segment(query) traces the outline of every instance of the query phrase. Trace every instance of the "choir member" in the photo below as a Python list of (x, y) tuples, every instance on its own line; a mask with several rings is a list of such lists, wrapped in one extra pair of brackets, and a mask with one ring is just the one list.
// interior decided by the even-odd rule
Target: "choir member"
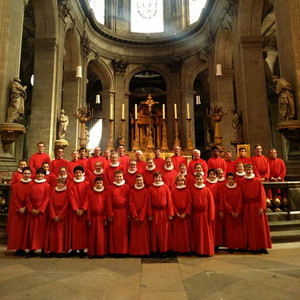
[(263, 182), (269, 181), (270, 171), (268, 160), (263, 154), (262, 156), (262, 147), (258, 144), (254, 146), (255, 155), (251, 157), (251, 163), (252, 163), (255, 175), (256, 176)]
[[(107, 232), (106, 228), (107, 224), (107, 193), (105, 190), (103, 178), (97, 176), (94, 180), (94, 185), (93, 189), (88, 192), (87, 197), (88, 206), (87, 215), (87, 220), (89, 228), (88, 239), (88, 254), (91, 259), (95, 256), (102, 257), (107, 254)], [(96, 162), (96, 164), (100, 164), (100, 162)]]
[(270, 173), (269, 180), (275, 182), (280, 182), (284, 181), (284, 178), (286, 174), (286, 169), (284, 161), (281, 159), (277, 158), (277, 150), (273, 148), (274, 149), (270, 149), (269, 153), (269, 157), (268, 161), (269, 163)]
[(151, 252), (156, 256), (160, 255), (165, 258), (168, 250), (173, 250), (174, 246), (171, 228), (171, 220), (173, 219), (174, 213), (173, 203), (171, 193), (168, 187), (162, 180), (162, 176), (161, 172), (157, 172), (153, 174), (154, 181), (152, 187), (149, 188), (149, 199), (148, 218), (151, 223), (150, 234), (151, 248)]
[(256, 178), (253, 172), (253, 167), (250, 163), (245, 166), (245, 178), (242, 184), (242, 191), (244, 204), (243, 213), (243, 229), (245, 246), (246, 250), (248, 248), (252, 252), (258, 252), (268, 254), (267, 248), (271, 248), (272, 246), (269, 227), (267, 217), (265, 212), (266, 208), (266, 195), (262, 183), (260, 179)]
[[(66, 185), (69, 186), (67, 185), (73, 182), (73, 177), (71, 178), (68, 173), (67, 170), (67, 168), (65, 167), (61, 167), (59, 171), (58, 179), (59, 178), (67, 179), (66, 180)], [(74, 175), (74, 170), (73, 173)], [(52, 186), (53, 188), (53, 185)]]
[(136, 179), (136, 175), (138, 174), (137, 169), (137, 164), (135, 160), (130, 160), (129, 167), (129, 169), (125, 171), (124, 177), (126, 184), (127, 184), (132, 188), (134, 187)]
[(76, 166), (81, 165), (84, 167), (85, 167), (85, 165), (84, 160), (79, 159), (79, 152), (77, 150), (73, 150), (71, 154), (72, 158), (72, 159), (68, 164), (67, 168), (68, 174), (72, 179), (73, 175), (73, 171)]
[(180, 164), (179, 167), (179, 171), (178, 175), (181, 175), (185, 177), (185, 184), (189, 189), (190, 183), (190, 176), (187, 171), (187, 166), (184, 164)]
[(117, 151), (119, 156), (119, 160), (120, 164), (123, 168), (123, 170), (127, 170), (129, 167), (130, 158), (126, 155), (125, 154), (125, 149), (124, 145), (120, 144), (118, 147)]
[(218, 148), (219, 147), (213, 147), (212, 150), (212, 156), (208, 161), (208, 168), (211, 169), (217, 169), (221, 168), (223, 171), (225, 176), (226, 174), (226, 164), (224, 159), (220, 157), (220, 152)]
[(86, 168), (86, 173), (91, 172), (94, 170), (95, 163), (99, 160), (106, 169), (105, 161), (105, 158), (101, 156), (101, 148), (97, 146), (94, 148), (93, 155), (88, 160)]
[(26, 203), (26, 199), (31, 183), (31, 171), (30, 167), (24, 166), (22, 169), (22, 177), (19, 182), (15, 183), (10, 200), (9, 205), (9, 209), (7, 225), (8, 239), (7, 246), (7, 250), (16, 250), (15, 256), (24, 256), (27, 243), (26, 227), (28, 215), (27, 210)]
[(168, 186), (171, 191), (172, 189), (175, 184), (177, 175), (178, 175), (178, 171), (175, 170), (173, 164), (171, 157), (166, 157), (165, 162), (164, 169), (162, 173), (163, 175), (163, 179), (164, 183)]
[(108, 149), (107, 148), (104, 152), (104, 157), (105, 161), (104, 166), (103, 164), (104, 169), (110, 165), (111, 161), (110, 162), (111, 151)]
[(107, 199), (108, 214), (109, 228), (109, 253), (117, 256), (118, 257), (128, 254), (129, 250), (129, 243), (128, 239), (129, 229), (129, 219), (130, 221), (129, 207), (130, 187), (125, 182), (123, 178), (123, 172), (120, 170), (116, 170), (114, 176), (114, 181), (108, 192)]
[(18, 169), (13, 174), (10, 184), (11, 189), (13, 189), (16, 183), (20, 182), (20, 181), (23, 177), (23, 168), (27, 166), (27, 161), (25, 159), (21, 159), (18, 164)]
[(180, 154), (181, 150), (181, 147), (177, 145), (174, 145), (173, 148), (174, 154), (171, 159), (175, 170), (178, 174), (179, 169), (179, 165), (182, 163), (184, 163), (187, 167), (187, 161), (185, 157), (184, 157)]
[(205, 178), (207, 176), (208, 166), (206, 161), (200, 158), (201, 154), (201, 151), (197, 149), (194, 149), (193, 152), (193, 159), (190, 161), (188, 170), (189, 174), (193, 175), (195, 171), (195, 165), (199, 163), (200, 163), (203, 169), (204, 174)]
[(152, 158), (148, 158), (147, 161), (147, 165), (145, 170), (142, 175), (143, 175), (144, 183), (146, 186), (146, 188), (149, 188), (153, 183), (153, 174), (157, 171), (156, 166)]
[(50, 167), (49, 163), (48, 162), (44, 162), (42, 165), (42, 167), (46, 172), (46, 173), (45, 177), (46, 181), (50, 186), (51, 188), (54, 185), (56, 185), (56, 180), (57, 176), (56, 176), (49, 171)]
[(215, 171), (217, 171), (217, 179), (219, 187), (219, 191), (220, 190), (225, 186), (226, 182), (226, 178), (224, 177), (224, 173), (222, 169), (220, 168), (219, 168)]
[(59, 148), (56, 153), (56, 157), (55, 159), (51, 161), (50, 166), (50, 172), (57, 176), (59, 175), (59, 171), (61, 167), (66, 167), (66, 169), (68, 165), (68, 161), (63, 158), (64, 152), (65, 151), (61, 148)]
[[(88, 159), (87, 156), (86, 149), (85, 147), (81, 147), (80, 149), (79, 147), (79, 157), (78, 159), (80, 163), (79, 165), (82, 165), (85, 171), (87, 168)], [(72, 169), (70, 173), (73, 175), (73, 171)]]
[(236, 171), (236, 164), (232, 159), (232, 152), (229, 150), (228, 149), (225, 153), (224, 160), (225, 158), (226, 168), (226, 172), (229, 173), (233, 173), (233, 175)]
[(235, 181), (240, 188), (241, 186), (241, 185), (244, 179), (244, 177), (246, 174), (244, 170), (244, 164), (242, 162), (238, 162), (240, 163), (237, 163), (237, 166), (235, 176), (236, 174), (235, 179)]
[(79, 257), (84, 259), (84, 250), (87, 246), (87, 234), (86, 213), (88, 205), (86, 196), (90, 188), (89, 182), (85, 178), (83, 174), (84, 170), (82, 166), (76, 166), (73, 171), (74, 175), (73, 181), (69, 184), (68, 188), (69, 192), (69, 201), (71, 205), (72, 214), (71, 215), (71, 233), (70, 238), (71, 244), (70, 246), (73, 251), (73, 254), (79, 250)]
[(143, 173), (146, 168), (147, 163), (144, 161), (143, 160), (143, 154), (141, 150), (137, 150), (135, 153), (136, 158), (137, 166), (138, 173), (143, 174)]
[(206, 179), (206, 177), (202, 167), (201, 163), (196, 163), (194, 166), (194, 172), (189, 174), (189, 187), (190, 187), (195, 184), (196, 180), (195, 179), (195, 175), (197, 174), (201, 174), (203, 177), (204, 182)]
[(93, 189), (95, 185), (95, 178), (98, 177), (102, 177), (103, 181), (102, 179), (103, 182), (102, 182), (105, 189), (106, 191), (109, 187), (109, 184), (105, 175), (105, 174), (102, 163), (99, 161), (98, 160), (95, 164), (94, 169), (93, 171), (89, 173), (88, 177), (88, 181), (89, 179), (91, 189)]
[(235, 159), (235, 164), (238, 164), (239, 162), (243, 163), (244, 167), (247, 164), (251, 163), (251, 159), (246, 156), (247, 155), (247, 151), (246, 148), (242, 147), (240, 147), (238, 151), (239, 153), (239, 157)]
[(50, 165), (50, 158), (48, 154), (44, 153), (45, 145), (45, 143), (44, 142), (41, 142), (37, 143), (38, 152), (34, 154), (30, 157), (29, 163), (29, 167), (31, 168), (33, 175), (37, 169), (41, 168), (43, 162), (48, 162)]
[(194, 185), (190, 189), (191, 194), (192, 208), (192, 240), (195, 252), (199, 255), (210, 256), (214, 255), (214, 249), (213, 222), (215, 215), (215, 208), (213, 196), (211, 191), (207, 188), (203, 182), (203, 176), (200, 174), (196, 174), (196, 181)]
[(105, 170), (107, 181), (109, 185), (113, 185), (113, 184), (115, 180), (115, 173), (117, 170), (121, 170), (123, 174), (124, 169), (123, 168), (120, 164), (119, 160), (118, 155), (116, 152), (112, 152), (111, 155), (111, 161), (109, 166), (105, 168), (107, 169)]
[(143, 177), (140, 173), (136, 177), (136, 182), (133, 189), (131, 190), (129, 204), (131, 214), (130, 247), (129, 254), (136, 256), (144, 256), (150, 254), (150, 238), (149, 225), (147, 216), (148, 212), (149, 197), (148, 192), (143, 181)]
[(186, 178), (182, 175), (178, 175), (176, 179), (176, 186), (174, 186), (171, 193), (174, 205), (173, 231), (174, 247), (174, 251), (180, 253), (184, 253), (186, 254), (192, 251), (191, 236), (191, 197), (190, 192), (186, 184)]
[(161, 172), (162, 172), (164, 167), (165, 161), (164, 159), (160, 157), (160, 150), (159, 148), (155, 148), (154, 151), (154, 159), (153, 159), (157, 170)]

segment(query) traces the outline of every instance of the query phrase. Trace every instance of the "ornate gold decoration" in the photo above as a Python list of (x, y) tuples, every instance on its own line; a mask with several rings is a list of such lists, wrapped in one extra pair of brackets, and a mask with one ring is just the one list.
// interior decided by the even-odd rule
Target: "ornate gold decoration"
[(74, 117), (78, 119), (81, 124), (80, 139), (79, 137), (81, 147), (85, 147), (87, 146), (86, 129), (86, 123), (95, 116), (93, 114), (87, 107), (79, 107), (74, 113)]
[(24, 126), (20, 124), (16, 123), (2, 123), (2, 124), (0, 127), (1, 136), (1, 140), (3, 145), (4, 152), (7, 152), (9, 149), (10, 145), (16, 141), (21, 134), (25, 134), (26, 132), (26, 130)]
[(194, 148), (193, 139), (192, 141), (191, 134), (191, 118), (189, 118), (188, 120), (187, 118), (188, 126), (188, 136), (187, 145), (186, 152), (192, 152)]

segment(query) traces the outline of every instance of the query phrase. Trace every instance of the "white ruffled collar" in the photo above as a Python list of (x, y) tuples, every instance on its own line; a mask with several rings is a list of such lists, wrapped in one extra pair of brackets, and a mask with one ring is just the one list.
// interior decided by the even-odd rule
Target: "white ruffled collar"
[(209, 178), (205, 179), (208, 180), (206, 181), (212, 184), (214, 184), (218, 182), (217, 178), (213, 181), (212, 182)]
[(16, 170), (21, 173), (22, 173), (22, 170), (19, 168)]
[(186, 176), (187, 174), (186, 170), (184, 173), (184, 174), (179, 172), (178, 175), (179, 177), (179, 175)]
[(113, 184), (117, 186), (121, 186), (125, 184), (125, 180), (121, 180), (123, 181), (120, 183), (118, 183), (114, 181)]
[(195, 175), (198, 173), (199, 173), (203, 176), (204, 176), (204, 172), (202, 171), (200, 172), (194, 172), (194, 176)]
[(39, 180), (35, 179), (34, 181), (37, 183), (41, 183), (46, 182), (46, 179)]
[(238, 186), (237, 185), (235, 182), (233, 186), (228, 185), (228, 183), (226, 183), (226, 187), (230, 189), (234, 189)]
[(246, 173), (244, 172), (240, 173), (236, 172), (236, 176), (237, 175), (241, 177), (246, 175)]
[(156, 168), (155, 163), (151, 169), (149, 168), (147, 167), (149, 166), (146, 166), (146, 170), (151, 171), (155, 170)]
[(118, 167), (120, 164), (119, 160), (116, 164), (114, 164), (110, 163), (110, 166), (114, 168)]
[(58, 178), (66, 179), (68, 176), (67, 174), (63, 176), (59, 175), (58, 174)]
[(218, 183), (219, 182), (221, 182), (225, 181), (225, 177), (224, 177), (221, 179), (217, 178)]
[(99, 192), (103, 192), (104, 191), (104, 187), (103, 185), (101, 189), (97, 189), (94, 185), (93, 189), (94, 191)]
[(21, 182), (26, 183), (28, 183), (32, 181), (29, 177), (27, 180), (24, 180), (22, 177)]
[(164, 169), (168, 171), (170, 171), (174, 169), (174, 168), (173, 164), (171, 167), (166, 167), (166, 165), (164, 165)]
[(253, 179), (255, 176), (254, 172), (253, 174), (252, 172), (251, 176), (246, 176), (245, 174), (244, 178), (247, 179)]
[(131, 171), (129, 168), (128, 170), (128, 173), (133, 174), (134, 174), (138, 171), (137, 170), (136, 168), (134, 171)]
[(140, 190), (144, 188), (146, 186), (144, 184), (141, 186), (140, 187), (136, 186), (136, 183), (134, 186), (135, 189)]
[(200, 185), (200, 186), (195, 183), (194, 186), (199, 189), (201, 189), (205, 187), (207, 185), (204, 184)]
[(67, 190), (67, 188), (65, 185), (64, 187), (60, 189), (56, 186), (55, 189), (55, 191), (59, 192), (63, 192), (63, 191)]
[(177, 185), (176, 188), (178, 189), (182, 189), (186, 188), (186, 185), (180, 186)]
[(100, 175), (103, 174), (103, 170), (102, 168), (100, 172), (98, 172), (95, 170), (92, 172), (96, 175)]
[(50, 174), (50, 171), (46, 171), (46, 176)]
[(162, 182), (158, 183), (153, 182), (153, 186), (158, 187), (162, 186), (164, 184), (163, 180)]
[(81, 179), (76, 179), (74, 176), (73, 180), (77, 183), (83, 182), (85, 179), (85, 178), (83, 175)]

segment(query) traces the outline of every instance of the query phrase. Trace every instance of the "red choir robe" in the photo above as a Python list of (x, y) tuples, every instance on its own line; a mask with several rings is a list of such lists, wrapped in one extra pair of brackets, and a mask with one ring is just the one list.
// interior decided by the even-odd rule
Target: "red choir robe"
[[(174, 249), (175, 252), (184, 253), (190, 252), (193, 248), (192, 246), (191, 233), (191, 195), (189, 190), (186, 185), (185, 189), (174, 186), (171, 193), (173, 201), (174, 207), (173, 229)], [(177, 214), (178, 212), (181, 216), (183, 213), (187, 213), (185, 219), (180, 218)]]
[(61, 159), (55, 159), (51, 161), (50, 166), (50, 170), (54, 175), (58, 176), (59, 174), (60, 169), (61, 167), (65, 167), (67, 170), (68, 165), (68, 161), (63, 158)]
[(97, 177), (101, 177), (103, 179), (103, 183), (105, 190), (108, 190), (109, 186), (109, 184), (107, 180), (107, 178), (105, 174), (105, 172), (100, 173), (102, 174), (97, 174), (97, 173), (94, 169), (94, 171), (89, 173), (88, 178), (89, 183), (90, 181), (90, 188), (93, 189), (95, 185), (95, 178)]
[(166, 185), (168, 186), (171, 191), (174, 186), (176, 181), (177, 174), (178, 176), (178, 171), (174, 170), (176, 169), (174, 168), (171, 170), (166, 170), (165, 167), (162, 173), (163, 175), (163, 180)]
[[(83, 165), (85, 172), (87, 168), (88, 158), (84, 157), (86, 158), (78, 158), (79, 165), (82, 165), (82, 167)], [(72, 174), (75, 174), (73, 172), (72, 170)]]
[(88, 242), (88, 256), (103, 256), (107, 254), (107, 246), (108, 248), (107, 239), (107, 231), (106, 227), (104, 223), (107, 219), (107, 193), (105, 189), (99, 190), (94, 188), (88, 192), (87, 197), (88, 204), (87, 217), (87, 222), (91, 221), (92, 223), (91, 227), (89, 227)]
[(51, 160), (49, 155), (45, 153), (34, 153), (30, 158), (29, 162), (29, 166), (35, 174), (35, 171), (39, 168), (41, 168), (43, 163), (46, 162), (50, 164)]
[(124, 168), (122, 169), (127, 170), (129, 168), (130, 158), (126, 155), (121, 155), (123, 156), (119, 156), (119, 159), (120, 165)]
[[(129, 204), (131, 216), (132, 216), (131, 220), (130, 239), (130, 246), (129, 255), (150, 255), (150, 237), (149, 226), (147, 217), (148, 207), (149, 200), (148, 191), (145, 187), (139, 188), (134, 187), (131, 191), (130, 196)], [(134, 221), (135, 217), (139, 219), (139, 222)]]
[(224, 242), (224, 220), (219, 218), (219, 211), (220, 213), (222, 206), (223, 208), (222, 203), (220, 206), (220, 199), (219, 194), (220, 190), (220, 186), (217, 181), (217, 183), (210, 183), (207, 178), (205, 182), (205, 184), (211, 191), (213, 195), (215, 206), (215, 216), (212, 222), (213, 228), (213, 232), (214, 236), (215, 246), (222, 246)]
[(189, 173), (188, 175), (187, 171), (185, 174), (178, 173), (177, 176), (179, 176), (180, 175), (185, 177), (185, 184), (187, 188), (189, 188), (191, 183), (190, 184), (191, 177)]
[(113, 221), (109, 225), (109, 253), (114, 254), (127, 254), (129, 251), (129, 243), (128, 239), (129, 231), (129, 207), (130, 187), (123, 180), (124, 184), (120, 185), (113, 184), (110, 188), (108, 192), (107, 199), (108, 217), (113, 217)]
[[(62, 177), (59, 176), (61, 175), (58, 176), (57, 178), (56, 175), (54, 179), (50, 181), (50, 185), (51, 189), (54, 189), (56, 187), (57, 183), (57, 179)], [(66, 186), (67, 186), (71, 183), (73, 182), (73, 178), (72, 180), (68, 175), (65, 179), (66, 179)]]
[(149, 189), (149, 200), (148, 215), (152, 216), (151, 227), (150, 234), (151, 232), (151, 252), (159, 252), (163, 253), (174, 249), (174, 244), (172, 234), (171, 225), (171, 221), (169, 220), (169, 216), (174, 216), (174, 211), (172, 198), (171, 193), (167, 185), (165, 184), (159, 186), (152, 185)]
[(229, 161), (225, 160), (226, 166), (226, 173), (229, 174), (227, 173), (231, 173), (235, 174), (236, 170), (236, 163), (234, 161), (230, 160)]
[(111, 160), (104, 157), (105, 159), (104, 158), (104, 163), (103, 168), (106, 169), (109, 165), (110, 167), (111, 161)]
[(155, 167), (155, 169), (150, 171), (146, 169), (143, 173), (142, 176), (143, 174), (144, 183), (146, 186), (146, 188), (150, 188), (148, 187), (152, 186), (153, 182), (153, 174), (158, 171), (157, 170)]
[(236, 172), (235, 175), (235, 181), (240, 188), (244, 179), (245, 173), (246, 172), (240, 173), (240, 174)]
[(92, 156), (88, 159), (88, 161), (86, 167), (91, 173), (95, 168), (95, 163), (99, 161), (102, 163), (103, 169), (107, 168), (106, 167), (105, 162), (105, 158), (101, 156), (96, 156), (98, 157)]
[(57, 180), (57, 176), (56, 176), (52, 173), (48, 171), (45, 176), (46, 182), (48, 183), (51, 188), (56, 186)]
[(157, 157), (159, 158), (154, 157), (153, 160), (157, 170), (161, 172), (163, 171), (165, 163), (165, 160), (160, 157)]
[(272, 178), (276, 178), (280, 177), (282, 182), (283, 181), (286, 174), (286, 168), (285, 164), (283, 160), (278, 158), (273, 159), (269, 158), (268, 160), (270, 171), (269, 180), (272, 181)]
[(190, 174), (194, 174), (195, 170), (195, 165), (198, 163), (202, 164), (201, 165), (205, 176), (207, 176), (208, 166), (206, 161), (200, 158), (198, 159), (194, 159), (190, 161), (188, 169), (188, 173)]
[(244, 166), (247, 164), (252, 164), (251, 159), (247, 157), (238, 157), (237, 159), (236, 157), (235, 163), (236, 165), (241, 162), (241, 164), (242, 162)]
[(109, 185), (112, 185), (114, 181), (114, 175), (117, 170), (121, 170), (123, 173), (124, 175), (124, 170), (120, 164), (117, 165), (119, 166), (114, 167), (111, 165), (107, 166), (105, 170), (107, 181)]
[(85, 180), (81, 181), (82, 180), (73, 180), (68, 186), (68, 191), (69, 201), (71, 205), (71, 211), (70, 215), (71, 223), (70, 221), (71, 228), (70, 241), (70, 248), (73, 250), (79, 250), (87, 248), (87, 230), (86, 217), (86, 213), (80, 216), (77, 216), (76, 211), (78, 209), (87, 211), (88, 204), (86, 196), (89, 190), (90, 190), (90, 186), (89, 181)]
[(139, 174), (143, 174), (143, 173), (146, 168), (147, 164), (145, 161), (139, 160), (141, 161), (137, 161), (137, 171)]
[(208, 167), (209, 169), (213, 168), (216, 169), (221, 168), (223, 171), (225, 177), (227, 172), (226, 166), (226, 163), (224, 159), (220, 157), (211, 157), (208, 161)]
[(204, 185), (201, 187), (197, 187), (193, 185), (190, 190), (192, 202), (192, 239), (194, 247), (194, 251), (198, 254), (203, 255), (207, 255), (211, 256), (214, 255), (214, 249), (213, 222), (215, 215), (215, 206), (213, 196), (211, 191)]
[(221, 180), (217, 178), (218, 183), (217, 183), (219, 187), (219, 196), (220, 198), (220, 193), (225, 186), (227, 182), (226, 178), (224, 176)]
[[(195, 172), (193, 173), (188, 175), (188, 179), (187, 183), (188, 181), (188, 186), (189, 188), (193, 186), (195, 183), (196, 182), (195, 177), (196, 173)], [(205, 177), (204, 172), (202, 172), (203, 180), (205, 183), (206, 179), (206, 175)]]
[(20, 182), (23, 177), (22, 170), (18, 168), (18, 170), (14, 172), (11, 180), (10, 185), (11, 189), (13, 189), (15, 185), (19, 182)]
[(178, 173), (179, 171), (179, 165), (181, 164), (185, 164), (187, 168), (188, 166), (186, 158), (180, 155), (174, 155), (171, 157), (174, 168)]
[(21, 180), (21, 181), (15, 184), (12, 193), (9, 204), (9, 211), (8, 216), (7, 227), (8, 237), (7, 250), (14, 250), (21, 249), (25, 250), (27, 245), (27, 240), (26, 227), (28, 216), (27, 210), (22, 215), (17, 212), (21, 208), (26, 207), (26, 198), (29, 191), (31, 185), (31, 181), (26, 182)]
[[(265, 211), (266, 209), (266, 196), (264, 188), (260, 180), (255, 177), (250, 179), (246, 177), (245, 178), (242, 184), (243, 203), (244, 203), (242, 222), (243, 220), (243, 226), (244, 240), (245, 244), (244, 248), (252, 250), (264, 249), (271, 248), (272, 246), (268, 221)], [(261, 207), (263, 209), (263, 213), (261, 216), (257, 213)]]
[(136, 179), (136, 175), (139, 173), (136, 171), (134, 173), (130, 173), (128, 169), (127, 171), (125, 171), (124, 175), (124, 179), (126, 183), (127, 184), (131, 187), (129, 188), (133, 188), (135, 184)]
[[(29, 190), (26, 196), (26, 203), (29, 216), (28, 217), (27, 227), (28, 233), (28, 247), (30, 250), (43, 249), (45, 242), (45, 237), (48, 237), (47, 231), (48, 217), (48, 208), (50, 192), (50, 187), (46, 180), (42, 180), (42, 182), (38, 182), (37, 183), (35, 179), (30, 186)], [(32, 214), (33, 209), (40, 209), (40, 214), (36, 216), (37, 215)], [(25, 245), (26, 240), (24, 240)]]
[(81, 160), (79, 159), (75, 161), (73, 160), (69, 162), (68, 163), (67, 169), (68, 175), (69, 177), (70, 175), (71, 179), (74, 177), (74, 169), (75, 167), (80, 165), (84, 167), (85, 170), (85, 168), (83, 164), (84, 160)]
[(266, 178), (266, 181), (268, 181), (270, 174), (270, 170), (268, 160), (264, 155), (256, 155), (251, 158), (251, 159), (253, 166), (255, 175), (259, 178)]
[[(222, 190), (221, 196), (223, 200), (222, 202), (224, 207), (224, 212), (226, 216), (225, 219), (225, 243), (229, 249), (242, 249), (244, 246), (243, 236), (242, 221), (242, 215), (241, 217), (242, 209), (242, 192), (240, 188), (236, 185), (232, 187), (225, 185)], [(238, 218), (234, 218), (232, 215), (233, 212), (239, 214)]]
[[(69, 249), (69, 226), (68, 222), (71, 221), (67, 217), (69, 206), (68, 193), (67, 188), (60, 190), (54, 188), (51, 193), (50, 197), (49, 208), (50, 221), (49, 228), (49, 245), (45, 251), (47, 250), (51, 252), (60, 253), (67, 253)], [(53, 220), (56, 216), (60, 219), (59, 223)]]

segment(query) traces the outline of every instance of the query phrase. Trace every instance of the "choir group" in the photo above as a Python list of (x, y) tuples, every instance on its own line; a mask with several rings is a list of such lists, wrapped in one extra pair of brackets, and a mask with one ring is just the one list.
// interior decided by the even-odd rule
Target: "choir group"
[(34, 251), (41, 249), (41, 256), (48, 257), (55, 255), (59, 257), (79, 255), (82, 259), (87, 248), (89, 257), (101, 257), (106, 255), (123, 256), (127, 255), (138, 256), (154, 255), (164, 257), (170, 253), (188, 254), (193, 253), (203, 256), (211, 256), (222, 247), (228, 247), (229, 252), (248, 250), (252, 252), (268, 253), (267, 248), (272, 248), (268, 222), (266, 215), (266, 197), (262, 181), (284, 181), (285, 166), (282, 160), (278, 158), (275, 148), (270, 150), (270, 159), (264, 156), (260, 145), (255, 145), (255, 154), (251, 159), (246, 157), (246, 149), (241, 147), (237, 161), (231, 161), (231, 151), (226, 152), (225, 159), (221, 158), (218, 147), (212, 148), (212, 156), (207, 162), (200, 158), (200, 151), (195, 149), (190, 164), (180, 153), (180, 147), (174, 145), (174, 156), (161, 159), (159, 149), (154, 150), (155, 157), (144, 161), (141, 150), (135, 152), (136, 159), (132, 160), (124, 154), (124, 146), (119, 146), (117, 154), (106, 149), (102, 157), (100, 148), (96, 146), (92, 157), (86, 158), (86, 148), (72, 151), (72, 162), (63, 159), (64, 149), (58, 149), (56, 159), (50, 161), (50, 157), (44, 152), (44, 142), (38, 145), (38, 152), (30, 157), (29, 167), (24, 159), (20, 161), (18, 170), (14, 174), (11, 182), (12, 194), (10, 202), (7, 228), (8, 234), (7, 250), (16, 250), (16, 255), (30, 257), (38, 254)]

